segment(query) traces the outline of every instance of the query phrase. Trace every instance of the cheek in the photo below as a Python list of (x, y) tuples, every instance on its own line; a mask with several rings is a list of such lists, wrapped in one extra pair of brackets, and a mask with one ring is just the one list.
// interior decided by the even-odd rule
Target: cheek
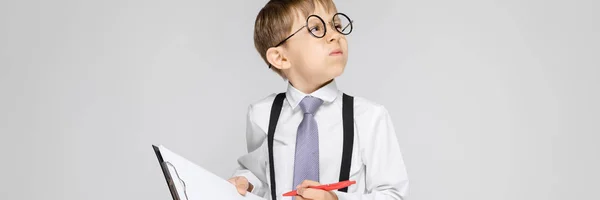
[(314, 66), (314, 67), (318, 67), (324, 64), (327, 60), (328, 52), (327, 53), (328, 50), (323, 48), (322, 45), (317, 44), (313, 44), (311, 45), (306, 45), (304, 53), (305, 57), (305, 60), (307, 60), (307, 64), (310, 64)]

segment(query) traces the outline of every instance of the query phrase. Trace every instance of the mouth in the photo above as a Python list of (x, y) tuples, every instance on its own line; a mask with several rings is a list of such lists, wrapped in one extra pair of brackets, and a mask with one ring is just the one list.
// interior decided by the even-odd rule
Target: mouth
[(329, 55), (332, 56), (334, 56), (343, 55), (343, 51), (340, 49), (335, 49), (331, 51)]

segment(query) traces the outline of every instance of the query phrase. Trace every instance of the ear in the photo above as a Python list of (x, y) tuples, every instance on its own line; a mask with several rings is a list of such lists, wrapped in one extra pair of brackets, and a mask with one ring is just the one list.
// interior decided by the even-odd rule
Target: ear
[(274, 67), (281, 70), (285, 69), (289, 69), (291, 66), (288, 59), (287, 58), (284, 51), (281, 47), (272, 47), (268, 49), (266, 53), (266, 57), (269, 63)]

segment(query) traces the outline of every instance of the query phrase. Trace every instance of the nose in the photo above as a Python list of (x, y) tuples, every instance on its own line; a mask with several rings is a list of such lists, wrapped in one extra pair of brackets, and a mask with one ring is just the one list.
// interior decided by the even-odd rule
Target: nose
[(331, 27), (331, 31), (328, 30), (326, 34), (327, 34), (326, 38), (329, 43), (339, 40), (342, 35), (342, 34), (338, 32), (335, 28), (336, 27), (332, 25)]

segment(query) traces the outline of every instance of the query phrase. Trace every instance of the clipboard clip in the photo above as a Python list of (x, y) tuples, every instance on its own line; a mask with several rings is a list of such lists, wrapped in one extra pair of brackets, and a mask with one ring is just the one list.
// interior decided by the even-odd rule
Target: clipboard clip
[[(176, 175), (178, 180), (180, 181), (183, 186), (184, 196), (185, 194), (185, 200), (189, 200), (187, 193), (187, 190), (185, 181), (180, 177), (176, 168), (173, 164), (167, 161), (160, 164), (162, 164), (164, 168), (168, 169), (168, 165), (169, 166), (174, 169)], [(170, 179), (169, 182), (170, 187), (175, 188), (175, 186), (172, 179)]]

